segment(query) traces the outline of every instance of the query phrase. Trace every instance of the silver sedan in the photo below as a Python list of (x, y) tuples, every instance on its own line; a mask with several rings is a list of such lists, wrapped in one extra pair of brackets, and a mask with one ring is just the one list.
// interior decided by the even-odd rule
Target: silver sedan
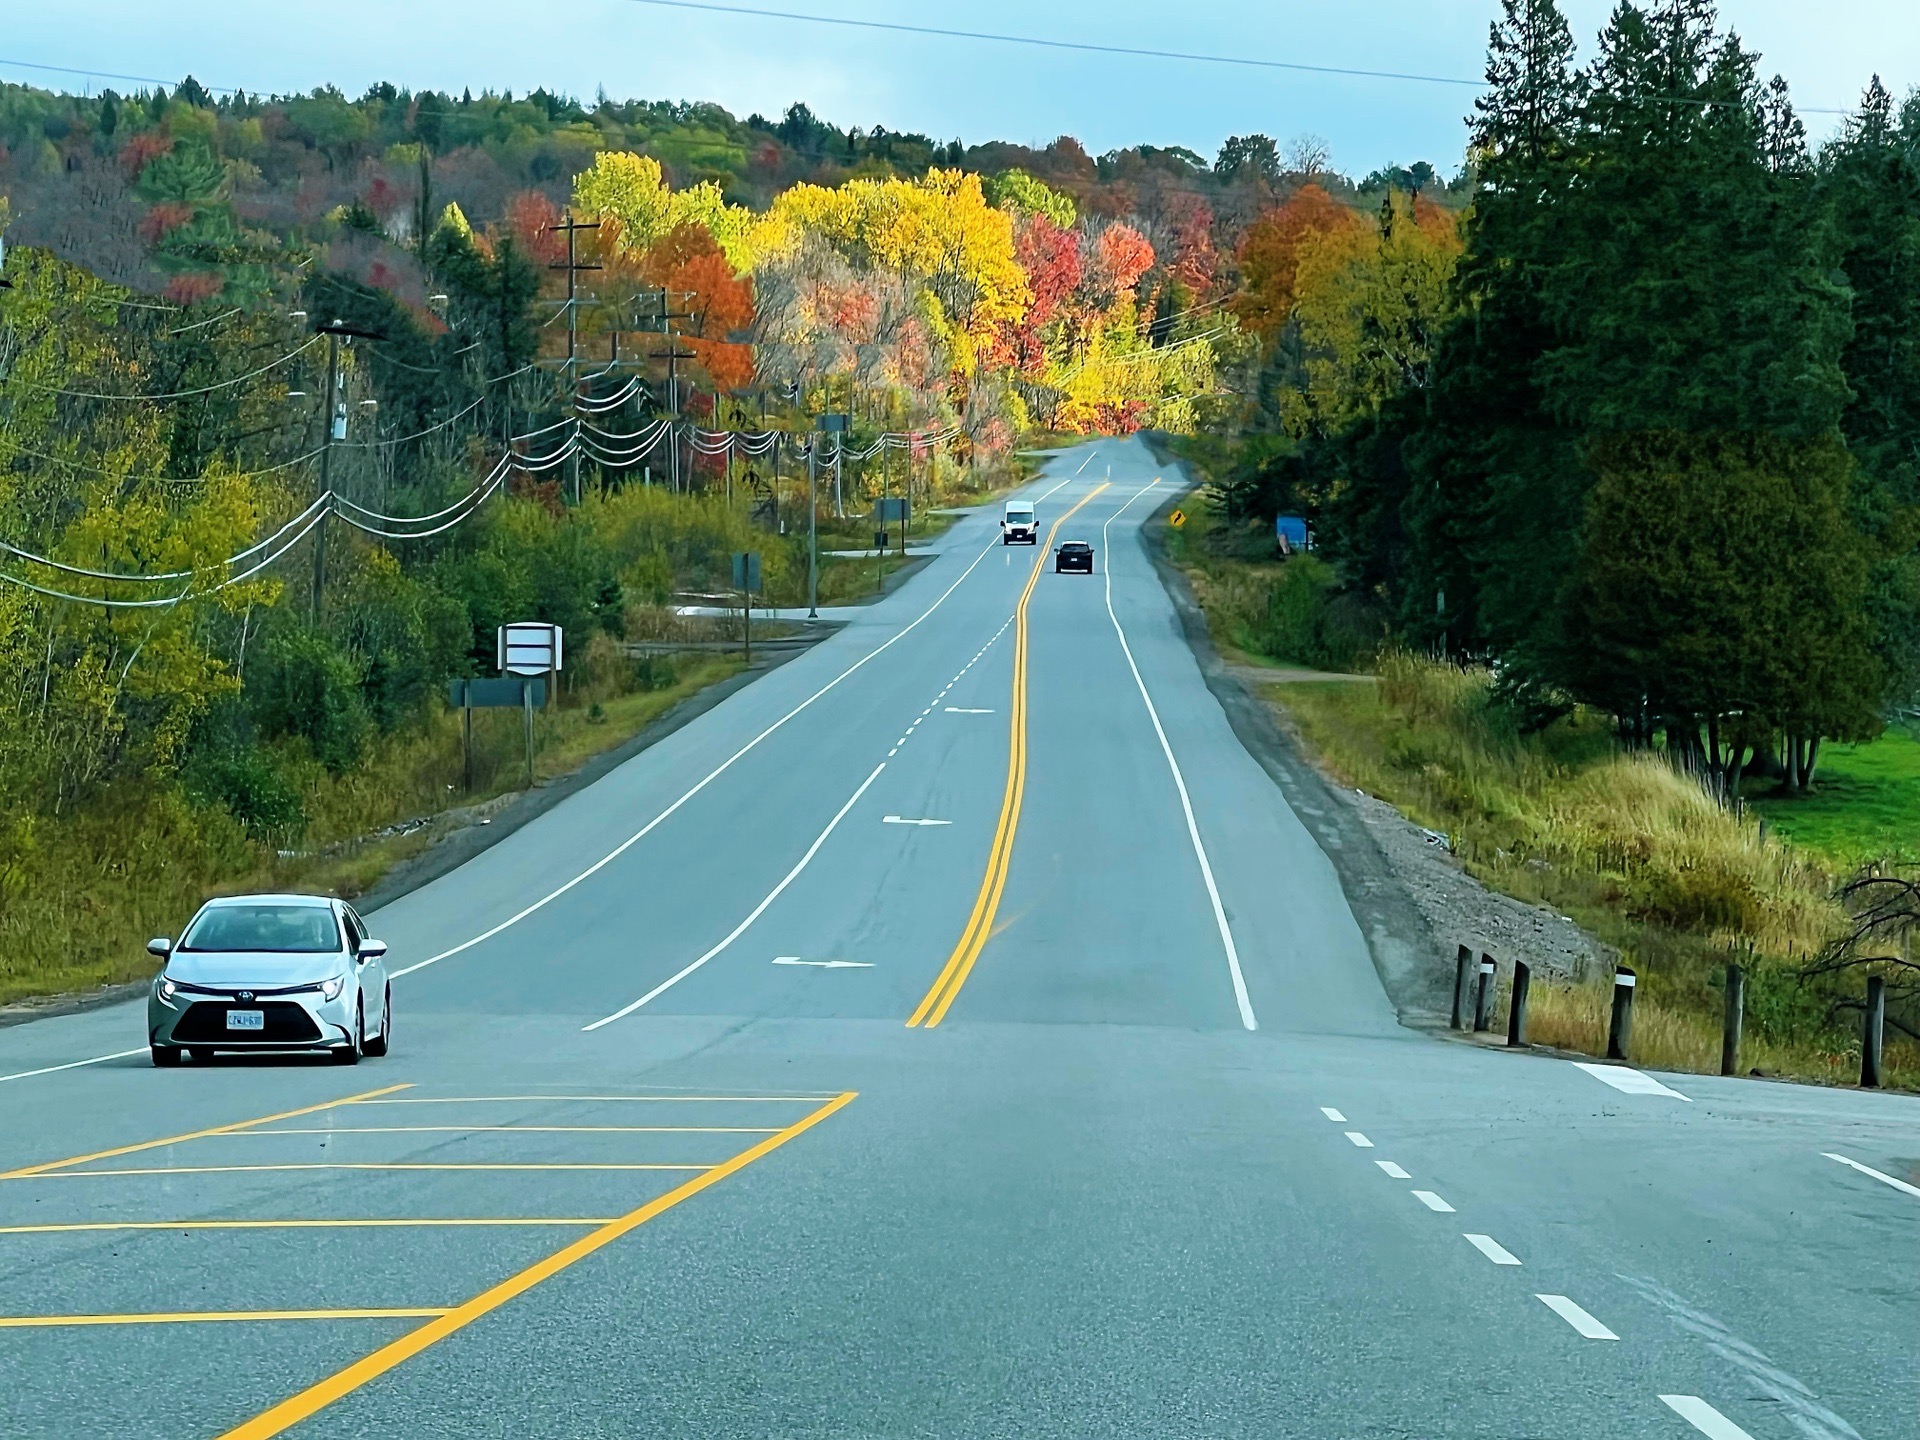
[(323, 1050), (345, 1065), (388, 1053), (392, 1034), (391, 995), (384, 942), (369, 937), (363, 920), (343, 901), (310, 895), (257, 895), (214, 899), (201, 908), (177, 943), (164, 937), (149, 941), (148, 951), (165, 962), (150, 988), (148, 1029), (154, 1065), (175, 1066), (186, 1052), (199, 1062), (219, 1051)]

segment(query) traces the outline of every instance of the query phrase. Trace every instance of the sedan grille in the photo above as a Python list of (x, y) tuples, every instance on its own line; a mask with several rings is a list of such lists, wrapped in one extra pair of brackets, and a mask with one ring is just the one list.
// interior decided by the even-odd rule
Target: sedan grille
[[(320, 1038), (320, 1032), (309, 1013), (298, 1003), (287, 1001), (264, 1001), (254, 1005), (231, 1005), (221, 1002), (198, 1001), (190, 1006), (175, 1027), (172, 1038), (176, 1043), (191, 1044), (273, 1043), (296, 1044), (313, 1042)], [(227, 1023), (227, 1012), (234, 1008), (263, 1011), (263, 1027), (258, 1030), (229, 1030)]]

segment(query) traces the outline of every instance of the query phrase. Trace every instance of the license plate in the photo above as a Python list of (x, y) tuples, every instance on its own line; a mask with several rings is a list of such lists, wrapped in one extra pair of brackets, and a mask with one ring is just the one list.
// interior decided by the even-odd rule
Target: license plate
[(227, 1029), (237, 1031), (264, 1031), (264, 1012), (260, 1010), (244, 1010), (234, 1009), (227, 1012)]

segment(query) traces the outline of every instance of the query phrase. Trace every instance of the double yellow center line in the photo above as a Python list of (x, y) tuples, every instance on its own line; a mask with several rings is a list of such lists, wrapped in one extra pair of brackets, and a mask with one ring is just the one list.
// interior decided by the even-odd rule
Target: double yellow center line
[(1026, 760), (1028, 609), (1035, 585), (1061, 525), (1108, 486), (1105, 482), (1098, 484), (1053, 523), (1016, 607), (1008, 776), (1001, 810), (980, 889), (963, 934), (937, 978), (906, 1024), (932, 1028), (940, 1024), (967, 979), (991, 932), (1006, 881), (1023, 798)]

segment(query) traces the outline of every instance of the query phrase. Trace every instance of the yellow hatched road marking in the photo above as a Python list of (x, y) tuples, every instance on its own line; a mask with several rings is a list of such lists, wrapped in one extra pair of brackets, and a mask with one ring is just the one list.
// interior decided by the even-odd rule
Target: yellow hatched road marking
[(230, 1132), (232, 1136), (279, 1135), (411, 1134), (526, 1133), (537, 1134), (585, 1134), (608, 1133), (671, 1134), (776, 1134), (778, 1127), (621, 1126), (574, 1126), (478, 1125), (471, 1126), (315, 1127), (256, 1129)]
[(656, 1171), (697, 1172), (714, 1168), (709, 1164), (602, 1163), (503, 1163), (371, 1162), (298, 1162), (294, 1163), (220, 1166), (135, 1168), (65, 1171), (5, 1178), (38, 1179), (73, 1179), (107, 1177), (340, 1170), (367, 1171)]
[(1034, 566), (1016, 608), (1009, 765), (1002, 806), (982, 884), (965, 928), (946, 964), (906, 1024), (931, 1028), (940, 1024), (967, 979), (991, 932), (1006, 881), (1023, 800), (1026, 763), (1028, 609), (1045, 553), (1050, 553), (1058, 529), (1075, 513), (1108, 486), (1106, 482), (1097, 485), (1052, 524), (1044, 550), (1036, 554)]
[(636, 1102), (657, 1103), (712, 1102), (820, 1104), (836, 1097), (820, 1095), (666, 1095), (658, 1094), (630, 1095), (520, 1095), (440, 1097), (418, 1096), (394, 1099), (360, 1099), (351, 1103), (373, 1105), (421, 1105), (528, 1102)]
[(367, 1102), (411, 1087), (406, 1084), (398, 1084), (304, 1107), (160, 1139), (123, 1146), (0, 1173), (0, 1180), (27, 1178), (94, 1161), (140, 1152), (321, 1112), (343, 1105)]
[(0, 1317), (0, 1329), (253, 1321), (326, 1320), (419, 1318), (443, 1317), (450, 1312), (444, 1307), (409, 1307), (399, 1308), (268, 1311), (176, 1312), (87, 1315)]
[(592, 1227), (612, 1223), (612, 1217), (586, 1218), (338, 1218), (314, 1219), (81, 1222), (0, 1226), (0, 1234), (44, 1234), (107, 1231), (154, 1231), (359, 1228), (506, 1227)]
[(844, 1092), (791, 1125), (718, 1166), (600, 1228), (303, 1391), (225, 1433), (219, 1440), (270, 1440), (339, 1399), (672, 1208), (767, 1155), (852, 1102), (857, 1092)]

